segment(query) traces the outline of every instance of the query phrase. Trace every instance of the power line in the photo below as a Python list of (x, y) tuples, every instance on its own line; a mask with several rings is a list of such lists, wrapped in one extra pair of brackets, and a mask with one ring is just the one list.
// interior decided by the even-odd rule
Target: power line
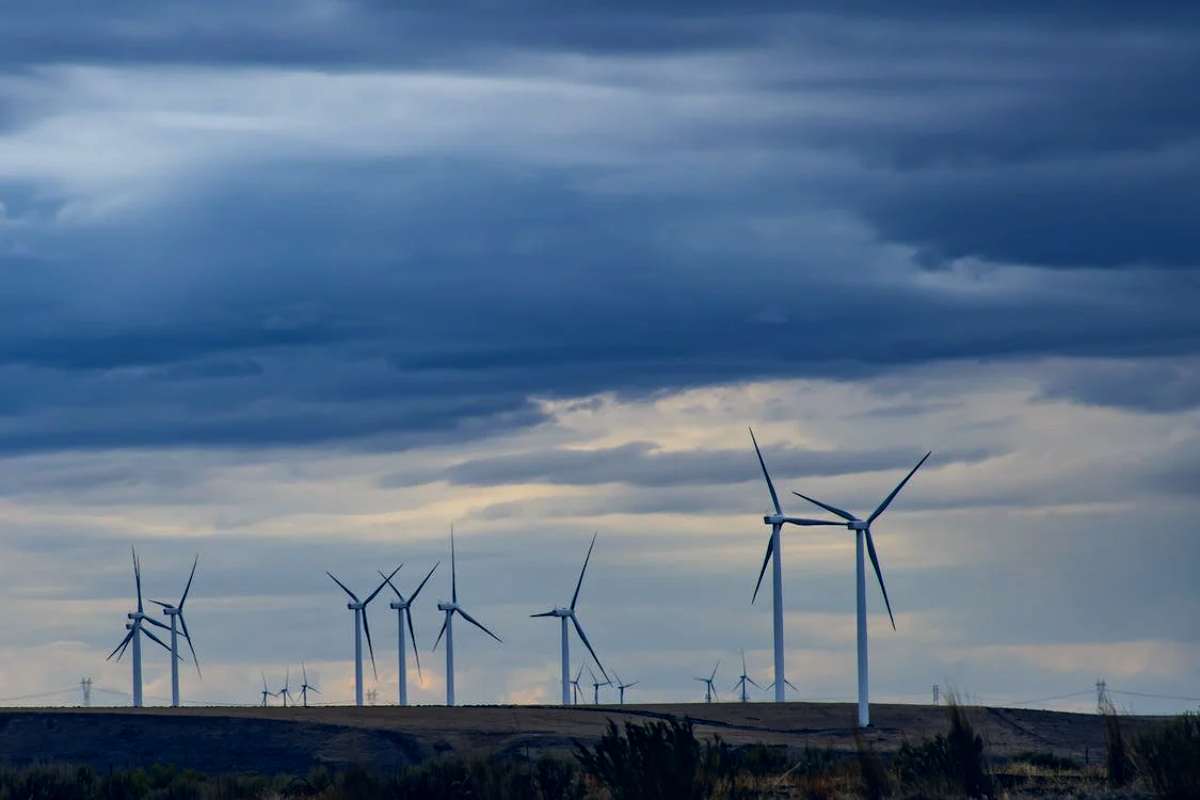
[(72, 693), (78, 690), (78, 686), (73, 686), (65, 689), (51, 690), (41, 692), (28, 694), (24, 695), (0, 698), (0, 703), (2, 703), (19, 700), (30, 699), (55, 695), (66, 693)]
[(1123, 690), (1108, 689), (1108, 693), (1159, 699), (1163, 699), (1193, 702), (1200, 702), (1200, 697), (1179, 696)]

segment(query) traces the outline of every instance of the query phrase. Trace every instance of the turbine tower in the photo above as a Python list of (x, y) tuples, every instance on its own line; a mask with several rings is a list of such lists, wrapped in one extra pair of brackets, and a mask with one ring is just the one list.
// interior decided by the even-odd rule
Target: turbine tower
[(587, 668), (592, 679), (593, 691), (594, 692), (593, 701), (593, 705), (599, 705), (599, 688), (603, 686), (611, 685), (611, 680), (607, 679), (607, 675), (605, 681), (599, 681), (590, 667)]
[(712, 673), (708, 678), (700, 677), (695, 677), (694, 680), (704, 683), (706, 687), (705, 694), (705, 703), (711, 703), (717, 696), (717, 692), (715, 688), (715, 678), (719, 664), (719, 660), (714, 666)]
[(785, 679), (781, 551), (780, 531), (784, 524), (804, 526), (837, 525), (833, 522), (784, 516), (778, 496), (751, 428), (750, 434), (771, 498), (775, 513), (763, 516), (764, 524), (771, 526), (771, 534), (752, 600), (752, 604), (756, 600), (768, 562), (772, 563), (774, 672), (776, 689), (775, 702), (784, 702), (784, 685)]
[(864, 521), (844, 510), (796, 492), (794, 494), (843, 519), (845, 523), (835, 523), (855, 532), (856, 536), (857, 655), (858, 681), (858, 725), (864, 728), (870, 725), (869, 708), (868, 649), (866, 609), (866, 584), (864, 558), (864, 543), (877, 577), (893, 629), (895, 630), (895, 623), (871, 532), (871, 525), (887, 508), (915, 473), (931, 455), (931, 451), (925, 454), (905, 477)]
[(614, 673), (616, 677), (617, 681), (616, 687), (619, 692), (619, 702), (622, 706), (624, 703), (624, 694), (625, 690), (633, 686), (637, 685), (640, 681), (635, 681), (627, 683), (623, 682), (620, 676)]
[(326, 573), (350, 598), (352, 602), (347, 603), (347, 609), (354, 611), (355, 639), (355, 695), (356, 705), (361, 707), (363, 703), (363, 672), (362, 649), (362, 635), (365, 631), (373, 669), (375, 673), (375, 662), (366, 611), (367, 606), (387, 584), (387, 579), (395, 575), (399, 568), (398, 566), (390, 575), (386, 576), (384, 581), (369, 595), (365, 601), (361, 601), (349, 588), (328, 571)]
[(561, 630), (561, 677), (562, 705), (571, 704), (570, 684), (570, 672), (568, 620), (572, 623), (578, 635), (591, 654), (605, 679), (611, 683), (608, 675), (596, 654), (577, 618), (575, 610), (582, 583), (596, 539), (597, 534), (594, 534), (578, 579), (576, 588), (569, 607), (557, 607), (549, 611), (530, 615), (533, 617), (556, 617), (560, 620)]
[(308, 683), (306, 668), (305, 664), (302, 661), (302, 670), (303, 680), (300, 690), (303, 707), (308, 707), (307, 696), (309, 691), (319, 694), (319, 690), (314, 686)]
[(445, 613), (444, 623), (433, 648), (435, 652), (444, 634), (447, 642), (446, 653), (446, 706), (453, 706), (455, 702), (453, 631), (452, 623), (453, 617), (457, 612), (465, 620), (478, 628), (498, 642), (503, 643), (501, 639), (472, 617), (458, 604), (456, 585), (456, 567), (453, 525), (451, 531), (452, 583), (452, 598), (450, 602), (439, 601), (437, 608)]
[(263, 688), (261, 691), (261, 707), (268, 707), (268, 698), (274, 694), (269, 690), (265, 676), (265, 673), (261, 673), (263, 684)]
[(397, 600), (390, 603), (390, 608), (396, 610), (398, 615), (398, 705), (407, 705), (407, 675), (406, 666), (405, 623), (407, 618), (409, 634), (412, 639), (412, 643), (419, 679), (421, 675), (421, 669), (419, 659), (419, 652), (415, 639), (415, 634), (411, 612), (411, 605), (414, 601), (439, 564), (438, 561), (410, 596), (406, 599), (389, 579), (384, 579), (396, 595)]
[(177, 629), (182, 628), (183, 635), (187, 642), (191, 651), (198, 676), (201, 676), (198, 660), (183, 614), (184, 606), (193, 581), (198, 561), (197, 553), (183, 593), (178, 603), (174, 605), (155, 600), (150, 601), (162, 608), (163, 613), (170, 618), (170, 636), (172, 658), (171, 669), (172, 706), (177, 708), (180, 704), (179, 675), (179, 663), (182, 659), (178, 652), (178, 636)]
[(168, 630), (168, 626), (145, 614), (141, 588), (140, 563), (135, 550), (131, 547), (137, 598), (137, 611), (127, 613), (126, 628), (128, 632), (117, 647), (105, 658), (110, 661), (115, 655), (119, 662), (126, 649), (132, 644), (132, 695), (134, 708), (143, 706), (141, 636), (138, 634), (143, 634), (169, 652), (172, 649), (148, 629), (144, 627), (143, 622)]
[(733, 687), (736, 690), (740, 690), (740, 699), (742, 703), (748, 702), (747, 684), (751, 685), (761, 690), (761, 686), (748, 676), (746, 666), (744, 650), (741, 653), (743, 670), (738, 680)]

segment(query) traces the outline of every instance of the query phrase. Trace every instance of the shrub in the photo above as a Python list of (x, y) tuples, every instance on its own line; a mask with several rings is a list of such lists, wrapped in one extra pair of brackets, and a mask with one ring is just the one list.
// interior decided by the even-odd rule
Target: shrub
[(1015, 755), (1011, 760), (1015, 762), (1020, 762), (1042, 769), (1060, 771), (1071, 771), (1080, 769), (1081, 765), (1073, 759), (1066, 757), (1061, 757), (1049, 752), (1039, 751), (1028, 751)]
[(863, 793), (863, 797), (869, 800), (881, 800), (889, 794), (891, 790), (890, 782), (885, 768), (879, 756), (866, 740), (862, 736), (860, 732), (855, 731), (855, 739)]
[(992, 796), (993, 783), (985, 763), (983, 739), (975, 731), (964, 709), (951, 697), (946, 705), (950, 731), (916, 745), (903, 742), (894, 760), (894, 768), (902, 783), (947, 785), (972, 798)]
[(1120, 718), (1114, 706), (1110, 703), (1106, 703), (1101, 710), (1104, 719), (1106, 751), (1105, 756), (1106, 775), (1109, 784), (1114, 787), (1122, 787), (1128, 784), (1133, 776), (1133, 769), (1122, 730)]
[(616, 723), (610, 720), (606, 731), (594, 747), (590, 749), (576, 742), (576, 756), (583, 770), (606, 788), (613, 800), (701, 800), (711, 797), (722, 778), (727, 778), (732, 772), (728, 757), (729, 749), (719, 741), (704, 745), (695, 739), (691, 721), (670, 721), (641, 724), (625, 722), (623, 735)]
[(1139, 771), (1151, 785), (1158, 796), (1170, 800), (1181, 800), (1200, 797), (1200, 715), (1187, 713), (1140, 735), (1134, 743), (1134, 757)]

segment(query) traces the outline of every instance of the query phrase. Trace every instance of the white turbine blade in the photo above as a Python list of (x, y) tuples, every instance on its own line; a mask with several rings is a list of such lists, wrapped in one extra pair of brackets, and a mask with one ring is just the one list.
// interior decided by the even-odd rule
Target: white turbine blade
[(825, 503), (797, 492), (793, 490), (793, 494), (830, 512), (848, 521), (854, 521), (854, 516), (848, 512), (844, 510)]
[(137, 608), (138, 612), (143, 612), (143, 604), (141, 587), (140, 568), (140, 564), (137, 558), (135, 550), (131, 545), (131, 550), (135, 575), (135, 581), (137, 597)]
[(763, 688), (752, 679), (747, 676), (746, 675), (746, 679), (749, 684), (758, 688), (761, 690)]
[(410, 598), (409, 602), (414, 601), (434, 572), (440, 564), (440, 561), (433, 566), (418, 586), (416, 590), (414, 590)]
[(169, 626), (151, 617), (145, 617), (144, 622), (163, 629), (166, 630), (170, 630)]
[[(771, 559), (773, 552), (773, 541), (769, 538), (766, 551), (760, 572), (752, 598), (752, 604), (756, 601), (757, 595), (760, 590), (765, 571)], [(775, 535), (773, 531), (772, 538)]]
[(357, 596), (344, 584), (330, 572), (326, 571), (327, 575), (348, 594), (355, 603), (359, 603), (360, 602)]
[(468, 622), (472, 624), (490, 636), (498, 642), (503, 643), (502, 639), (501, 639), (483, 625), (473, 618), (464, 610), (458, 608), (458, 613)]
[(783, 521), (786, 523), (799, 526), (833, 526), (842, 527), (843, 523), (830, 520), (821, 520), (793, 517), (785, 517)]
[(169, 652), (171, 652), (171, 648), (154, 634), (149, 630), (143, 627), (141, 630), (145, 635)]
[(384, 580), (378, 586), (367, 598), (363, 603), (364, 606), (370, 603), (379, 593), (385, 586), (389, 584), (391, 578), (404, 566), (402, 562), (398, 567), (393, 570), (391, 574), (384, 576)]
[(457, 604), (456, 577), (456, 563), (454, 537), (454, 527), (452, 523), (451, 530), (452, 567), (452, 602)]
[(593, 536), (582, 568), (578, 579), (577, 584), (570, 606), (571, 611), (575, 609), (582, 583), (594, 546), (598, 532), (597, 530)]
[(555, 616), (555, 611), (551, 610), (546, 612), (531, 614), (530, 616), (531, 618), (546, 617), (551, 617)]
[(932, 451), (929, 451), (923, 456), (906, 476), (880, 504), (867, 520), (868, 525), (876, 519), (889, 505), (915, 473), (930, 456)]
[(439, 633), (431, 650), (436, 652), (438, 645), (446, 631), (447, 627), (448, 617), (444, 620), (443, 625)]
[(798, 688), (788, 680), (785, 678), (784, 683), (785, 681), (785, 686), (789, 687), (798, 694), (799, 692)]
[(367, 610), (364, 603), (364, 606), (361, 612), (363, 625), (366, 636), (369, 651), (372, 665), (373, 673), (377, 679), (377, 672), (376, 665), (373, 653), (373, 647), (368, 623)]
[(709, 681), (714, 680), (718, 670), (720, 661), (718, 661), (714, 666), (714, 668), (712, 672)]
[[(118, 651), (121, 651), (121, 655), (123, 655), (124, 648), (126, 647), (134, 634), (134, 630), (131, 628), (124, 638), (121, 641), (107, 657), (106, 661), (112, 659), (114, 655), (117, 655)], [(116, 660), (120, 661), (120, 656), (118, 656)]]
[(603, 675), (606, 680), (611, 680), (595, 652), (582, 627), (573, 613), (570, 618), (580, 638), (583, 642), (592, 656)]
[(202, 676), (195, 650), (187, 626), (186, 621), (183, 615), (182, 611), (178, 614), (184, 637), (188, 644), (190, 650), (192, 654), (195, 667), (199, 676)]
[(384, 579), (385, 585), (389, 586), (400, 601), (404, 602), (404, 597), (391, 581), (389, 576), (385, 575), (381, 570), (377, 570), (378, 574)]
[(196, 554), (191, 572), (178, 606), (181, 610), (183, 608), (190, 590), (194, 577), (198, 563), (198, 554)]
[(418, 677), (421, 681), (421, 667), (419, 657), (419, 650), (415, 638), (415, 629), (413, 623), (411, 611), (411, 600), (409, 605), (403, 610), (407, 618), (410, 637), (413, 647), (413, 652), (418, 672)]
[(750, 433), (755, 450), (772, 499), (773, 504), (776, 514), (783, 514), (777, 493), (769, 474), (759, 447), (753, 433), (752, 428), (749, 428)]
[(869, 556), (877, 576), (889, 615), (893, 629), (896, 630), (895, 620), (890, 606), (890, 602), (882, 576), (880, 567), (872, 537), (869, 527), (865, 532)]
[(173, 609), (177, 607), (173, 605), (165, 602), (151, 599), (153, 600), (148, 601), (159, 606), (165, 609)]

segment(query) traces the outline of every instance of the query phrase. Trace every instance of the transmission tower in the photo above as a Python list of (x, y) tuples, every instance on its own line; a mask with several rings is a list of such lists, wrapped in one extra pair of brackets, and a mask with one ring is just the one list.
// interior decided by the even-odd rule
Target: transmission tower
[(82, 705), (85, 707), (91, 707), (91, 694), (93, 679), (89, 677), (83, 677), (80, 682), (80, 686), (82, 694)]

